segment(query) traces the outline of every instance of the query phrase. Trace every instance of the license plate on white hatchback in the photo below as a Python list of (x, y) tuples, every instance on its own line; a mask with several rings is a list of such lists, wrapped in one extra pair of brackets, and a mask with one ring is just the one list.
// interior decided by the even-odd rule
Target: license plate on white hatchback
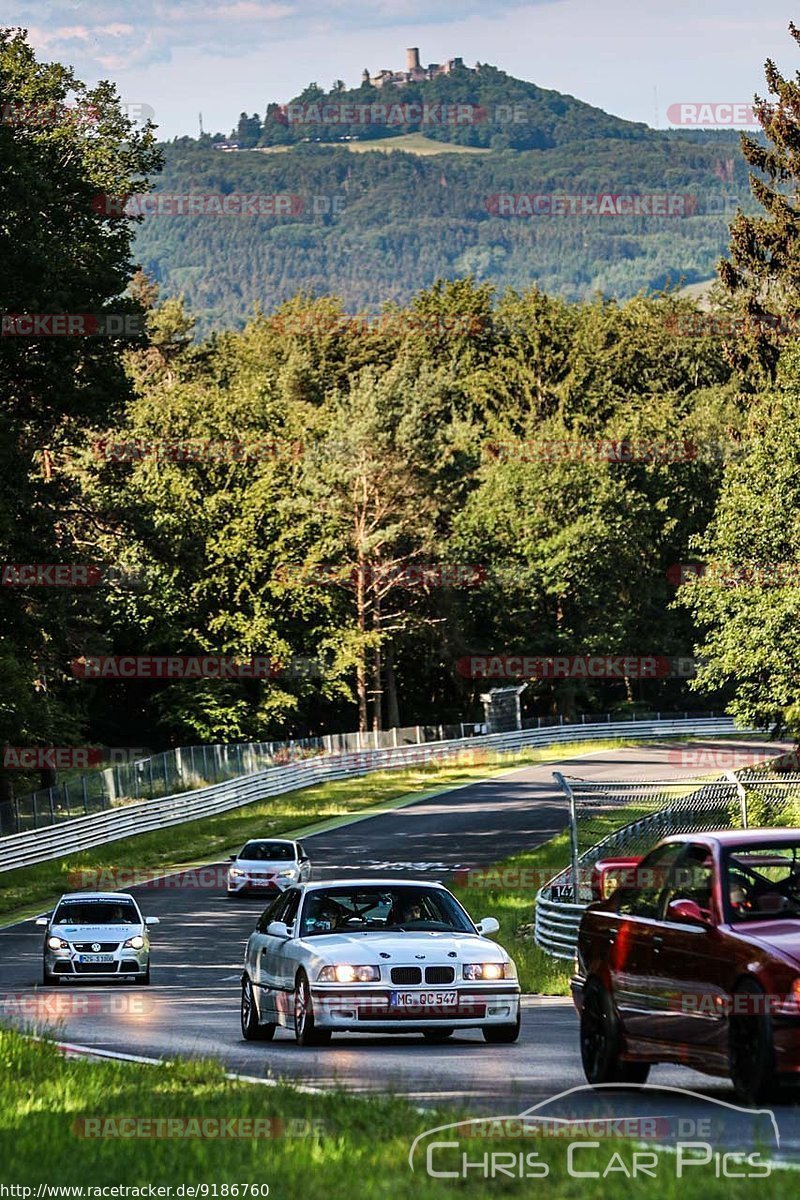
[(79, 961), (82, 963), (111, 963), (115, 961), (113, 955), (95, 954), (84, 954), (79, 956)]
[(458, 993), (454, 991), (428, 991), (424, 992), (390, 992), (390, 1007), (405, 1008), (430, 1008), (453, 1007), (458, 1006)]

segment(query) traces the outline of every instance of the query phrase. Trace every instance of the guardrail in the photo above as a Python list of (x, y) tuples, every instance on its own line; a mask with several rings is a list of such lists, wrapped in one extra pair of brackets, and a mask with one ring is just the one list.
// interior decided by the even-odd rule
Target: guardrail
[(528, 747), (545, 747), (578, 740), (602, 740), (634, 736), (638, 739), (693, 735), (712, 736), (736, 731), (732, 718), (713, 718), (692, 720), (627, 721), (515, 731), (401, 747), (315, 757), (267, 769), (256, 774), (203, 788), (64, 821), (57, 825), (0, 838), (0, 872), (48, 861), (136, 835), (169, 827), (323, 782), (365, 775), (371, 770), (402, 767), (453, 758), (466, 750), (472, 752), (480, 748), (507, 754)]

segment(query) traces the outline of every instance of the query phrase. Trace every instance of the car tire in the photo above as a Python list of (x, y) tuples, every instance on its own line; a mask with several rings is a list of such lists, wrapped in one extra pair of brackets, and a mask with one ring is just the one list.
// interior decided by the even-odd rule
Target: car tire
[(42, 986), (54, 986), (58, 981), (58, 977), (49, 972), (46, 965), (43, 964), (42, 973)]
[(297, 978), (294, 996), (294, 1018), (295, 1036), (298, 1044), (302, 1046), (318, 1046), (328, 1044), (331, 1039), (331, 1031), (320, 1029), (316, 1026), (313, 1008), (313, 1002), (307, 975), (301, 971)]
[(517, 1019), (515, 1023), (503, 1025), (484, 1026), (482, 1030), (484, 1040), (489, 1044), (495, 1045), (515, 1043), (519, 1039), (521, 1024), (521, 1011), (518, 1007)]
[[(729, 1046), (729, 1074), (738, 1099), (745, 1105), (756, 1105), (779, 1098), (780, 1085), (776, 1078), (772, 1022), (768, 1011), (746, 1015), (730, 1015), (728, 1024)], [(739, 996), (764, 997), (764, 992), (754, 980), (745, 980), (734, 990), (734, 998)], [(754, 1008), (765, 1007), (756, 1001)]]
[(261, 1024), (259, 1020), (255, 997), (251, 981), (247, 977), (242, 983), (240, 1016), (242, 1036), (247, 1041), (270, 1041), (275, 1036), (276, 1024)]
[(453, 1028), (427, 1030), (423, 1031), (423, 1037), (426, 1042), (435, 1043), (442, 1043), (448, 1040), (455, 1032)]
[(150, 962), (148, 961), (147, 969), (143, 977), (140, 981), (141, 986), (149, 986), (151, 983), (151, 973)]
[(624, 1062), (620, 1056), (622, 1033), (611, 995), (598, 979), (590, 979), (585, 988), (581, 1012), (580, 1031), (581, 1058), (585, 1077), (590, 1085), (617, 1083), (643, 1084), (648, 1079), (650, 1063)]

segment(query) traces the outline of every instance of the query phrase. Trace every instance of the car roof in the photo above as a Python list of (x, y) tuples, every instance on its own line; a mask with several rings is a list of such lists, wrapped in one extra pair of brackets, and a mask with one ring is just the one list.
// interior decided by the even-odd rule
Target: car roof
[(385, 888), (389, 887), (406, 886), (447, 890), (443, 885), (435, 881), (403, 878), (369, 877), (359, 877), (355, 878), (344, 878), (313, 882), (300, 885), (306, 891), (324, 890), (335, 887), (378, 887)]
[(84, 891), (63, 894), (57, 902), (79, 900), (105, 900), (117, 902), (121, 900), (128, 900), (136, 903), (135, 899), (130, 893), (114, 892), (104, 892)]
[(761, 845), (789, 844), (800, 841), (800, 828), (777, 827), (740, 830), (701, 831), (684, 833), (666, 838), (663, 842), (676, 843), (688, 843), (717, 844), (723, 847), (740, 847), (746, 850)]

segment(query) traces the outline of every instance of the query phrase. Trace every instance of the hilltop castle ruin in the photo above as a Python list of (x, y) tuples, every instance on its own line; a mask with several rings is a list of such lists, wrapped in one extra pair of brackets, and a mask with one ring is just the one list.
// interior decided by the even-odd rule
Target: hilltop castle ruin
[(465, 68), (462, 57), (453, 58), (442, 64), (432, 63), (425, 67), (420, 64), (419, 47), (406, 49), (407, 62), (405, 71), (392, 71), (384, 68), (376, 76), (371, 76), (367, 68), (363, 71), (362, 82), (380, 88), (386, 86), (402, 86), (409, 83), (426, 81), (442, 75), (448, 75), (458, 68), (471, 70), (475, 68)]

